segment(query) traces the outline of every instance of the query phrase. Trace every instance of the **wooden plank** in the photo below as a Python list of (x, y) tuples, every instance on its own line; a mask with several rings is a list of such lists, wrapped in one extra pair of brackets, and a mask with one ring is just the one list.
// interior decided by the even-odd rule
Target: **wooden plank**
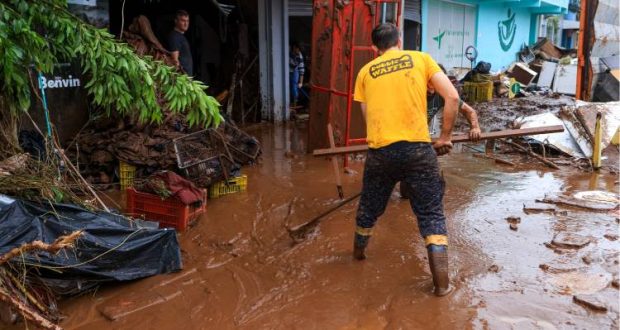
[[(337, 159), (336, 156), (332, 156), (331, 159), (336, 180), (337, 190), (340, 199), (344, 199), (344, 193), (343, 191), (341, 178)], [(330, 148), (335, 148), (335, 142), (333, 134), (333, 129), (331, 124), (328, 124), (327, 128), (328, 132), (328, 136), (330, 145)]]
[[(482, 133), (480, 139), (481, 140), (485, 140), (502, 138), (526, 136), (549, 133), (564, 132), (564, 125), (555, 125), (553, 126), (548, 126), (520, 129), (516, 129)], [(313, 156), (327, 156), (351, 153), (363, 152), (368, 150), (368, 145), (356, 145), (354, 146), (340, 147), (324, 149), (317, 149), (313, 151)], [(455, 143), (470, 142), (471, 140), (468, 134), (461, 134), (452, 136), (452, 142)]]

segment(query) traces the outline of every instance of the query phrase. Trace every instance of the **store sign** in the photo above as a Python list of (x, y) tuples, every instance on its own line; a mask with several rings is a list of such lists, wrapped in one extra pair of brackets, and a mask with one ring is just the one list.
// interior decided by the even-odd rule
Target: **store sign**
[(505, 20), (500, 20), (498, 23), (498, 32), (499, 40), (502, 50), (506, 52), (510, 50), (515, 38), (517, 26), (515, 19), (516, 13), (512, 12), (511, 9), (508, 9), (507, 16), (508, 18)]
[(81, 82), (79, 78), (74, 78), (71, 74), (66, 77), (57, 76), (52, 78), (46, 78), (45, 76), (41, 76), (39, 83), (40, 83), (40, 87), (45, 89), (50, 88), (50, 89), (55, 88), (73, 88), (81, 86)]

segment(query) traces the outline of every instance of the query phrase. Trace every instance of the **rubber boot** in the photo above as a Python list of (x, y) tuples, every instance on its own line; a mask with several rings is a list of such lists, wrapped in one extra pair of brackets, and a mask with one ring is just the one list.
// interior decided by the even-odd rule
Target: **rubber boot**
[(434, 245), (432, 244), (427, 247), (430, 269), (432, 274), (434, 286), (434, 294), (437, 296), (444, 296), (448, 294), (452, 291), (449, 281), (449, 273), (447, 247), (443, 245)]
[(366, 259), (365, 250), (366, 246), (367, 247), (370, 236), (366, 236), (355, 233), (354, 244), (353, 257), (358, 260), (362, 260)]

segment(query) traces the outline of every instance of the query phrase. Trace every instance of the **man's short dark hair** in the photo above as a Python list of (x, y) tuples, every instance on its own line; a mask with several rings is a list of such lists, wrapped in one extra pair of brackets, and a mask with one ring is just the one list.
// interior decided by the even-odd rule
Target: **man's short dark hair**
[(390, 23), (384, 23), (377, 26), (372, 32), (372, 42), (378, 49), (382, 51), (398, 45), (399, 37), (399, 30), (394, 24)]
[(175, 16), (175, 18), (184, 17), (189, 17), (189, 13), (187, 11), (180, 9), (182, 10), (177, 10)]

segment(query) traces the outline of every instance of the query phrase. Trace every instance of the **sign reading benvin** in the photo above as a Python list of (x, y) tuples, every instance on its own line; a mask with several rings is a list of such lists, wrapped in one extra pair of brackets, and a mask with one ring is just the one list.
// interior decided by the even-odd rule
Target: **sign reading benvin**
[(81, 82), (79, 78), (75, 78), (74, 79), (72, 75), (68, 75), (68, 78), (65, 78), (57, 76), (52, 79), (49, 79), (43, 76), (42, 75), (39, 82), (41, 87), (42, 88), (73, 88), (81, 86)]

